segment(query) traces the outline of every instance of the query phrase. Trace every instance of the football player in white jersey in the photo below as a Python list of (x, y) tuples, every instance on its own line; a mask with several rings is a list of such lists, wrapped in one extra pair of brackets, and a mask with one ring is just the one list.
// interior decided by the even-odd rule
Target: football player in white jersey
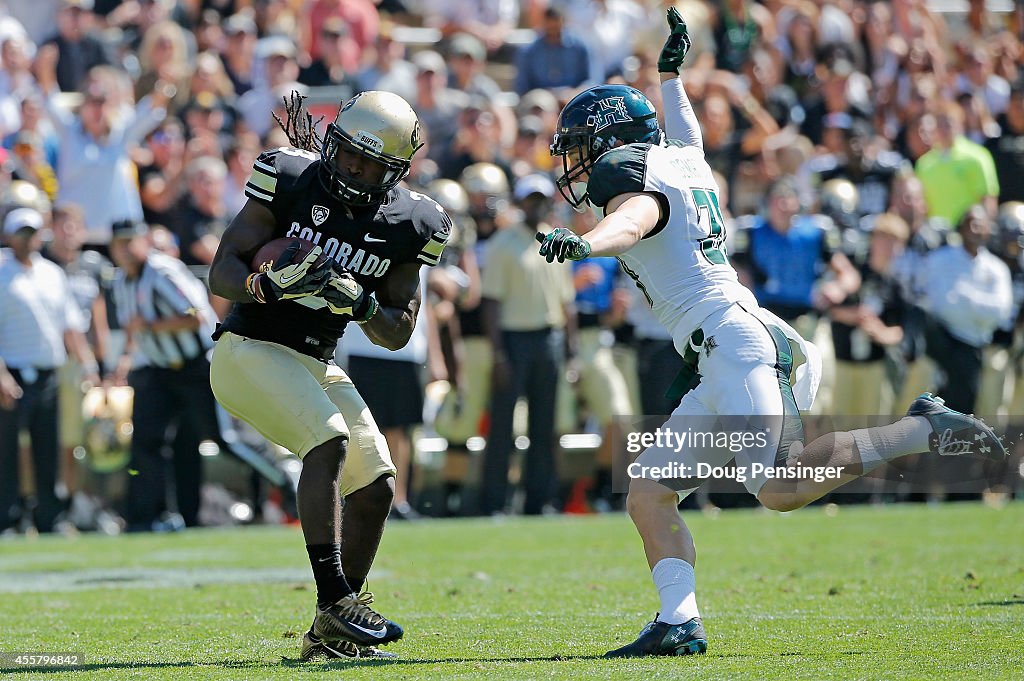
[[(945, 408), (940, 400), (925, 393), (913, 403), (906, 417), (891, 425), (828, 434), (805, 445), (799, 410), (811, 407), (822, 363), (816, 349), (779, 318), (762, 309), (739, 282), (726, 257), (717, 185), (703, 154), (701, 130), (677, 74), (691, 42), (678, 11), (667, 10), (671, 32), (659, 59), (668, 135), (659, 128), (655, 108), (640, 91), (621, 85), (599, 85), (576, 96), (561, 110), (551, 154), (562, 157), (564, 172), (557, 183), (566, 199), (578, 209), (588, 202), (605, 215), (586, 235), (561, 228), (540, 236), (540, 254), (550, 260), (577, 260), (592, 256), (617, 256), (626, 272), (636, 281), (690, 369), (673, 419), (683, 419), (676, 433), (698, 419), (739, 416), (766, 439), (738, 448), (652, 446), (644, 451), (635, 463), (673, 464), (685, 474), (670, 480), (633, 465), (626, 507), (641, 536), (661, 603), (659, 614), (632, 643), (607, 653), (607, 658), (705, 653), (707, 641), (695, 598), (694, 543), (677, 510), (678, 501), (700, 486), (697, 464), (722, 466), (732, 458), (749, 473), (742, 481), (766, 508), (783, 511), (795, 510), (892, 459), (929, 450), (944, 455), (975, 453), (1001, 460), (1007, 453), (993, 431), (978, 419)], [(797, 369), (792, 385), (793, 342), (808, 360)], [(799, 476), (803, 466), (818, 471), (830, 466), (834, 475)], [(772, 417), (763, 424), (756, 423), (759, 417)]]

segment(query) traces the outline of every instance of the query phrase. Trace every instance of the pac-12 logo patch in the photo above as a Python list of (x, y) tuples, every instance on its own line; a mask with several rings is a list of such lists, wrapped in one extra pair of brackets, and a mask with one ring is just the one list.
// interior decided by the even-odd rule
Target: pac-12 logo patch
[(315, 226), (321, 226), (329, 216), (329, 208), (319, 205), (314, 205), (312, 208), (312, 220)]
[(633, 120), (626, 109), (623, 96), (616, 96), (603, 99), (597, 102), (598, 109), (588, 119), (588, 124), (594, 126), (595, 133), (616, 123), (627, 123)]

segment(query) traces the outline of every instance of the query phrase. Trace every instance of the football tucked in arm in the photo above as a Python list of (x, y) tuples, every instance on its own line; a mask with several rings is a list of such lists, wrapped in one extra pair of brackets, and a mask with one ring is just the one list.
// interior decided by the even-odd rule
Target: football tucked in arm
[[(323, 254), (317, 245), (305, 240), (294, 237), (287, 237), (273, 240), (265, 244), (258, 250), (251, 263), (253, 274), (249, 279), (269, 277), (275, 281), (274, 288), (279, 290), (273, 294), (274, 299), (287, 299), (314, 309), (326, 308), (326, 302), (301, 290), (307, 288), (306, 280), (312, 276), (318, 281), (317, 290), (321, 289), (331, 276), (332, 264), (329, 257)], [(262, 296), (270, 297), (265, 288), (257, 300), (262, 302)], [(289, 291), (293, 286), (297, 293), (289, 296)], [(310, 258), (314, 260), (306, 266), (305, 261)], [(309, 273), (300, 275), (298, 270)], [(269, 282), (262, 282), (264, 287)], [(297, 270), (293, 275), (291, 269)]]
[[(316, 244), (296, 237), (285, 237), (272, 240), (263, 245), (258, 251), (251, 262), (252, 271), (257, 273), (269, 271), (277, 260), (288, 247), (296, 243), (298, 244), (298, 250), (294, 258), (295, 261), (300, 261), (313, 250)], [(313, 267), (319, 267), (328, 259), (326, 255), (321, 254)]]

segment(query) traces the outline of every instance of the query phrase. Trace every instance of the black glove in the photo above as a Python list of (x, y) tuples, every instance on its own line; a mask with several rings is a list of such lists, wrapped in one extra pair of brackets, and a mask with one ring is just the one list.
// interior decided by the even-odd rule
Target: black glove
[(591, 250), (590, 244), (584, 239), (570, 230), (563, 228), (557, 228), (546, 235), (536, 233), (536, 240), (542, 244), (539, 250), (540, 255), (545, 257), (549, 263), (556, 259), (560, 262), (567, 260), (582, 260), (590, 256)]
[(691, 42), (686, 25), (678, 11), (675, 7), (670, 7), (667, 11), (667, 17), (670, 33), (662, 49), (657, 63), (659, 72), (666, 73), (678, 73), (687, 53), (691, 46)]
[(301, 260), (296, 261), (300, 243), (296, 242), (283, 251), (268, 271), (254, 275), (249, 280), (250, 290), (257, 300), (267, 301), (290, 300), (317, 294), (327, 283), (332, 275), (331, 261), (326, 258), (322, 264), (316, 264), (322, 253), (322, 249), (317, 245)]
[(343, 271), (339, 274), (335, 274), (317, 296), (325, 300), (332, 314), (349, 315), (358, 323), (363, 323), (368, 320), (376, 313), (379, 306), (377, 302), (354, 278), (349, 271)]

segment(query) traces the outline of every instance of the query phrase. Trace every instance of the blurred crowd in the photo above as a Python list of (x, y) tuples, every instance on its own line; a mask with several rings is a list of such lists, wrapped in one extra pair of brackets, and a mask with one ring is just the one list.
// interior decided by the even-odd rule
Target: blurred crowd
[[(630, 83), (660, 105), (656, 56), (665, 36), (664, 9), (677, 3), (694, 43), (682, 76), (702, 126), (707, 159), (719, 176), (730, 260), (760, 301), (818, 343), (826, 357), (826, 377), (814, 413), (847, 416), (898, 416), (916, 393), (937, 389), (953, 408), (1011, 422), (1024, 413), (1024, 337), (1018, 324), (1024, 287), (1024, 5), (970, 0), (940, 12), (923, 0), (273, 0), (9, 0), (0, 2), (0, 192), (4, 250), (0, 254), (0, 529), (172, 529), (189, 525), (288, 519), (293, 466), (212, 404), (196, 377), (209, 347), (208, 331), (228, 307), (200, 286), (223, 232), (244, 201), (243, 188), (259, 151), (288, 144), (275, 119), (292, 91), (302, 93), (313, 116), (332, 120), (340, 102), (365, 89), (392, 90), (409, 100), (421, 120), (427, 145), (416, 157), (408, 183), (444, 205), (456, 227), (441, 265), (427, 272), (423, 336), (400, 354), (381, 354), (349, 332), (338, 351), (379, 420), (401, 472), (394, 517), (475, 513), (580, 511), (613, 507), (612, 464), (623, 416), (671, 412), (666, 395), (681, 359), (614, 258), (540, 269), (529, 259), (535, 231), (598, 218), (569, 210), (551, 181), (560, 171), (547, 151), (560, 107), (581, 88), (607, 81)], [(144, 422), (130, 423), (132, 394), (151, 405)], [(407, 400), (369, 386), (393, 380)], [(238, 468), (199, 453), (231, 452)], [(1019, 476), (1007, 474), (1003, 492), (1019, 489)]]

